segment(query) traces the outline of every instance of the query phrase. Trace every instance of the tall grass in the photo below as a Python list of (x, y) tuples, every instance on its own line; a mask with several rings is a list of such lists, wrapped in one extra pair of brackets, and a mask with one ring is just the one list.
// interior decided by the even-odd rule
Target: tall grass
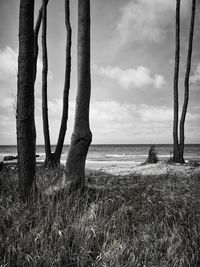
[[(178, 267), (191, 267), (200, 266), (200, 188), (198, 175), (191, 177), (177, 177), (169, 173), (161, 177), (148, 176), (142, 177), (131, 175), (125, 177), (121, 176), (115, 176), (99, 172), (91, 172), (87, 177), (92, 183), (82, 196), (78, 193), (69, 195), (65, 194), (64, 190), (60, 193), (49, 196), (41, 195), (36, 202), (28, 205), (21, 204), (16, 191), (17, 183), (16, 170), (6, 170), (1, 173), (0, 222), (0, 266), (75, 266), (86, 267), (90, 266), (101, 267), (165, 267), (169, 266)], [(62, 168), (55, 171), (46, 171), (40, 168), (37, 173), (37, 182), (40, 189), (51, 183), (53, 178), (59, 179), (62, 175)]]

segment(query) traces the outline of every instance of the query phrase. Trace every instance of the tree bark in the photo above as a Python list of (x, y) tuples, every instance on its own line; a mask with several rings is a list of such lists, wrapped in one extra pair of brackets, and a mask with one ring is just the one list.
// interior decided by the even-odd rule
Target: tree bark
[(70, 22), (70, 13), (69, 0), (65, 0), (65, 22), (67, 34), (66, 47), (66, 58), (65, 77), (65, 81), (63, 95), (63, 107), (61, 124), (60, 128), (59, 135), (54, 156), (54, 164), (56, 167), (59, 163), (60, 165), (60, 160), (64, 142), (66, 131), (67, 129), (68, 111), (69, 92), (70, 86), (71, 63), (71, 44), (72, 32)]
[(38, 44), (38, 38), (39, 30), (41, 25), (42, 17), (42, 6), (39, 11), (38, 16), (35, 27), (34, 32), (34, 82), (36, 81), (37, 69), (37, 62), (39, 49)]
[(51, 149), (50, 140), (49, 128), (48, 111), (47, 87), (48, 64), (47, 45), (47, 8), (48, 0), (43, 0), (42, 3), (42, 59), (43, 63), (42, 76), (42, 105), (43, 125), (44, 138), (45, 146), (45, 151), (46, 157), (44, 166), (48, 166), (52, 159)]
[(35, 189), (35, 165), (36, 137), (34, 115), (34, 0), (21, 0), (20, 3), (19, 28), (19, 50), (18, 63), (17, 106), (17, 140), (18, 162), (18, 171), (19, 181), (18, 185), (20, 196), (23, 200), (27, 200), (34, 191)]
[(182, 111), (180, 123), (180, 162), (183, 163), (184, 163), (184, 152), (185, 132), (185, 128), (184, 130), (186, 116), (189, 99), (189, 81), (191, 66), (191, 62), (193, 46), (194, 25), (195, 21), (195, 20), (196, 0), (193, 0), (192, 3), (191, 21), (190, 28), (189, 40), (188, 49), (187, 62), (186, 69), (185, 80), (184, 85), (185, 83), (184, 101)]
[(174, 110), (173, 129), (173, 161), (175, 162), (179, 162), (179, 150), (178, 131), (178, 117), (179, 109), (178, 92), (178, 88), (179, 72), (180, 52), (180, 0), (177, 0), (176, 3), (176, 41), (175, 60), (174, 79), (174, 86), (173, 90), (174, 96)]
[(71, 140), (71, 144), (68, 155), (66, 163), (65, 171), (65, 175), (66, 179), (70, 181), (70, 186), (71, 190), (76, 190), (80, 189), (83, 190), (85, 186), (85, 163), (89, 147), (91, 143), (92, 139), (92, 134), (90, 130), (89, 121), (89, 108), (90, 102), (91, 84), (90, 61), (90, 0), (79, 0), (78, 3), (78, 70), (77, 68), (78, 75), (78, 86), (76, 104), (75, 120), (74, 129)]

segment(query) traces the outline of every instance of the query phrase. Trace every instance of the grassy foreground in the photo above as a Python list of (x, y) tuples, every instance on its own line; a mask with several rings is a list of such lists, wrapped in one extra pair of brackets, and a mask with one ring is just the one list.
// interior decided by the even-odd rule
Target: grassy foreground
[[(20, 203), (16, 192), (17, 182), (16, 171), (8, 169), (1, 172), (0, 213), (0, 266), (73, 266), (87, 267), (91, 266), (100, 267), (187, 267), (200, 266), (200, 179), (198, 175), (178, 177), (169, 173), (159, 177), (152, 176), (144, 177), (131, 175), (127, 176), (115, 176), (99, 172), (91, 172), (87, 175), (90, 185), (84, 195), (75, 194), (68, 196), (63, 191), (60, 195), (48, 196), (43, 196), (34, 204), (27, 206)], [(37, 179), (38, 187), (42, 188), (51, 182), (54, 178), (62, 176), (62, 168), (54, 171), (46, 171), (40, 167), (37, 172)]]

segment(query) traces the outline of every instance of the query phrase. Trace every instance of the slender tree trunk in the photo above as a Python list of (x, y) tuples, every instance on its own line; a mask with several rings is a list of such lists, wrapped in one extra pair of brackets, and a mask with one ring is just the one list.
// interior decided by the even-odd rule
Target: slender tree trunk
[(18, 80), (17, 103), (17, 139), (18, 161), (18, 168), (19, 184), (18, 184), (20, 195), (23, 200), (27, 200), (30, 196), (35, 188), (35, 155), (36, 137), (34, 117), (34, 0), (21, 0), (20, 3), (19, 28), (19, 45), (18, 68)]
[(39, 49), (38, 44), (38, 38), (39, 30), (41, 25), (42, 17), (42, 6), (39, 11), (38, 16), (35, 27), (34, 32), (34, 81), (35, 83), (37, 72), (37, 65), (38, 53)]
[(85, 186), (85, 163), (89, 147), (91, 143), (92, 139), (92, 134), (90, 130), (89, 123), (89, 109), (90, 99), (91, 85), (90, 62), (90, 0), (79, 0), (78, 3), (78, 71), (78, 87), (76, 103), (76, 109), (74, 130), (72, 135), (71, 144), (68, 155), (66, 163), (65, 171), (65, 175), (66, 179), (70, 181), (70, 189), (75, 190), (79, 189), (83, 190)]
[(45, 151), (46, 157), (45, 162), (45, 166), (48, 166), (50, 163), (52, 158), (50, 140), (49, 128), (48, 113), (48, 108), (47, 89), (47, 85), (48, 65), (47, 46), (47, 8), (48, 0), (43, 0), (42, 3), (42, 58), (43, 62), (42, 79), (42, 105), (43, 125), (44, 137), (45, 147)]
[(66, 134), (68, 115), (68, 104), (69, 94), (70, 84), (71, 64), (71, 42), (72, 32), (70, 22), (70, 13), (69, 0), (65, 0), (65, 22), (67, 34), (66, 47), (66, 59), (65, 76), (65, 80), (63, 96), (63, 107), (61, 124), (56, 149), (54, 155), (54, 164), (55, 166), (59, 164), (63, 147), (65, 135)]
[(184, 128), (187, 110), (189, 98), (189, 80), (191, 67), (191, 63), (193, 44), (194, 27), (195, 19), (195, 14), (196, 4), (196, 0), (193, 0), (192, 3), (192, 8), (191, 21), (189, 39), (188, 49), (187, 62), (185, 78), (185, 86), (184, 101), (183, 106), (180, 123), (180, 162), (183, 163), (184, 163), (184, 144), (185, 140)]
[(179, 162), (179, 150), (178, 131), (178, 115), (179, 109), (178, 92), (178, 88), (179, 72), (180, 52), (180, 0), (177, 0), (176, 3), (176, 43), (175, 60), (174, 79), (174, 86), (173, 90), (174, 94), (174, 111), (173, 130), (173, 161), (175, 162)]

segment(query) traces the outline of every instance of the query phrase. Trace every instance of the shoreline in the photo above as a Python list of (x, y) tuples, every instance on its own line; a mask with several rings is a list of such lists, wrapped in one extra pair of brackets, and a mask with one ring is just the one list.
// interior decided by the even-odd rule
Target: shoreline
[[(200, 162), (198, 161), (196, 166), (190, 162), (183, 164), (172, 164), (165, 161), (160, 161), (155, 164), (145, 164), (137, 163), (129, 161), (125, 162), (125, 161), (121, 162), (111, 161), (86, 161), (86, 176), (93, 172), (97, 172), (104, 173), (109, 175), (120, 176), (134, 175), (141, 176), (160, 176), (164, 175), (173, 174), (177, 176), (190, 176), (194, 174), (200, 175)], [(13, 169), (17, 167), (17, 161), (8, 161), (3, 163), (3, 166), (10, 167)], [(37, 166), (41, 166), (43, 163), (43, 161), (36, 161)], [(65, 165), (61, 163), (62, 167)]]

